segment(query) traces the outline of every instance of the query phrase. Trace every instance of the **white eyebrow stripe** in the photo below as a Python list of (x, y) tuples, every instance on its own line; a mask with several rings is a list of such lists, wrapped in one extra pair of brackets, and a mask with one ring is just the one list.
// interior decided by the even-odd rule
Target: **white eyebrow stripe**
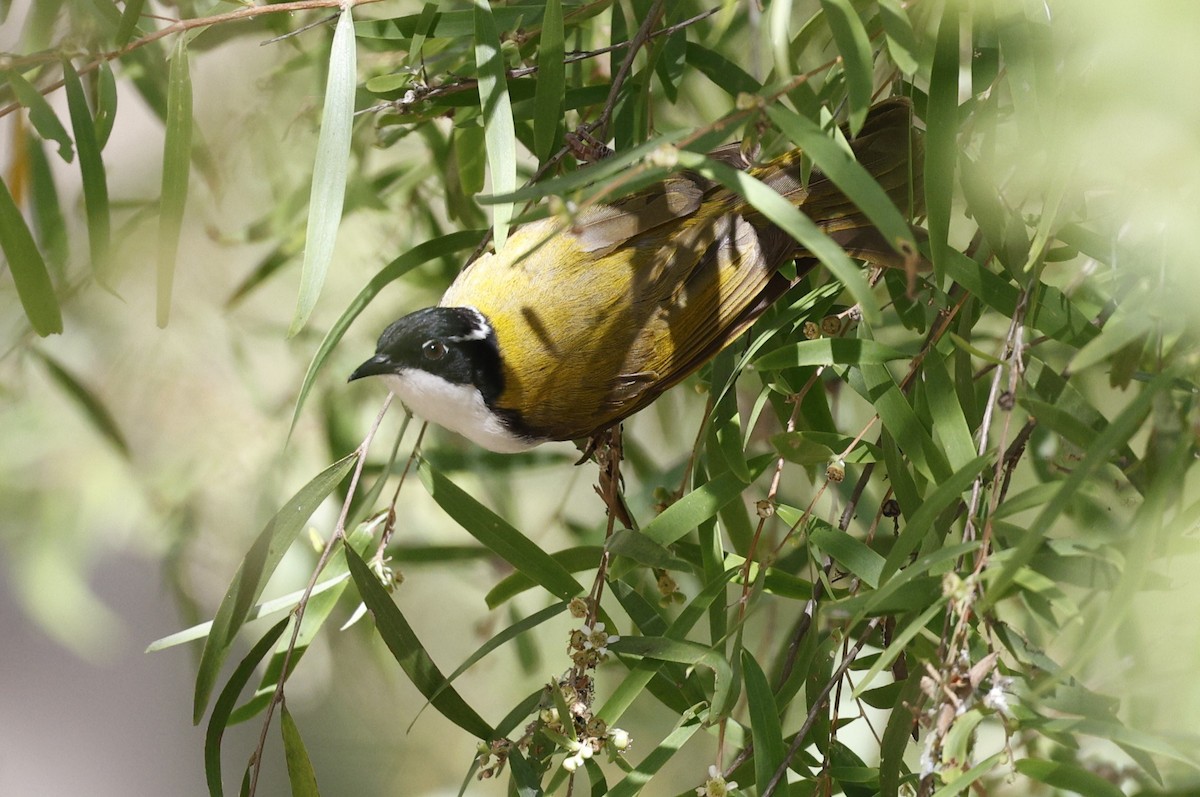
[(473, 307), (467, 306), (462, 308), (473, 315), (476, 325), (476, 329), (467, 335), (457, 336), (451, 336), (447, 338), (448, 341), (455, 342), (480, 341), (485, 340), (492, 334), (492, 328), (482, 313)]

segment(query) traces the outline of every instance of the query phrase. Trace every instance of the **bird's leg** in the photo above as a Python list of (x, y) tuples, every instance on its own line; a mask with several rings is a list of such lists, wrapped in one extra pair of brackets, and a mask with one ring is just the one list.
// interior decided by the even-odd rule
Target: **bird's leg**
[(588, 125), (584, 125), (575, 131), (566, 133), (564, 139), (570, 153), (579, 163), (594, 163), (615, 154), (612, 150), (594, 136), (591, 129)]

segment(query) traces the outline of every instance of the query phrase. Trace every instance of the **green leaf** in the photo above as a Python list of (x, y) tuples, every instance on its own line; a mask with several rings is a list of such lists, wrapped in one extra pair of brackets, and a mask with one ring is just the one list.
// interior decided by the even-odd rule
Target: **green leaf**
[[(651, 681), (661, 665), (653, 659), (646, 658), (635, 664), (601, 707), (595, 711), (595, 716), (604, 720), (610, 727), (615, 724)], [(661, 635), (663, 639), (684, 640), (695, 625), (705, 614), (714, 601), (725, 596), (727, 584), (739, 573), (739, 568), (730, 568), (718, 576), (709, 580), (708, 584), (684, 609)]]
[(817, 527), (808, 532), (810, 541), (827, 554), (841, 566), (859, 578), (872, 588), (877, 587), (885, 564), (884, 558), (861, 541), (840, 530)]
[(534, 152), (540, 163), (546, 163), (558, 138), (558, 131), (562, 123), (562, 110), (565, 93), (565, 48), (561, 0), (547, 0), (542, 25), (541, 35), (537, 58), (538, 76), (534, 101)]
[(118, 98), (116, 83), (111, 67), (107, 61), (101, 61), (96, 70), (96, 99), (95, 118), (94, 122), (97, 142), (102, 151), (105, 147), (110, 136), (116, 117)]
[(230, 715), (241, 692), (254, 674), (255, 669), (283, 633), (290, 621), (288, 617), (281, 620), (262, 637), (239, 663), (214, 705), (213, 711), (206, 729), (204, 751), (205, 771), (210, 797), (221, 797), (223, 790), (221, 775), (220, 745)]
[(858, 368), (849, 371), (846, 378), (852, 388), (873, 405), (887, 432), (892, 435), (912, 465), (925, 476), (935, 482), (945, 478), (952, 472), (941, 451), (888, 370), (880, 365), (860, 364)]
[(638, 766), (608, 792), (608, 797), (633, 797), (639, 793), (643, 787), (679, 750), (702, 725), (691, 715), (685, 715), (678, 726), (665, 738), (655, 746), (652, 751), (640, 762)]
[(107, 273), (111, 234), (111, 221), (105, 169), (96, 132), (79, 77), (69, 61), (63, 60), (65, 86), (69, 112), (78, 152), (87, 222), (92, 271), (97, 281), (103, 284)]
[(69, 256), (69, 243), (67, 229), (54, 176), (42, 142), (35, 134), (31, 133), (27, 137), (29, 152), (30, 178), (30, 190), (29, 207), (31, 227), (43, 257), (54, 276), (63, 276)]
[(906, 625), (900, 633), (894, 635), (887, 647), (874, 661), (866, 673), (857, 679), (852, 697), (856, 699), (860, 698), (877, 675), (892, 664), (902, 654), (908, 650), (908, 645), (928, 624), (936, 616), (945, 611), (945, 600), (939, 600)]
[(446, 513), (481, 543), (552, 594), (567, 600), (583, 592), (583, 588), (568, 571), (539, 546), (493, 512), (481, 504), (426, 462), (422, 461), (419, 468), (421, 478), (431, 496)]
[(849, 117), (851, 134), (855, 135), (862, 126), (870, 106), (873, 90), (873, 64), (869, 37), (863, 24), (849, 0), (821, 0), (821, 5), (841, 57), (843, 70), (846, 80), (850, 110)]
[(942, 512), (956, 502), (989, 463), (991, 456), (983, 455), (975, 458), (941, 482), (925, 497), (916, 511), (911, 515), (889, 553), (880, 578), (882, 583), (894, 575), (911, 553), (915, 551), (930, 531), (946, 533), (946, 529), (934, 529), (934, 522)]
[(1067, 507), (1080, 489), (1094, 478), (1097, 471), (1107, 463), (1112, 453), (1127, 442), (1141, 426), (1152, 406), (1155, 395), (1171, 386), (1174, 375), (1168, 371), (1156, 376), (1103, 431), (1098, 434), (1063, 483), (1061, 488), (1031, 523), (1016, 548), (1010, 550), (1001, 571), (991, 568), (988, 588), (979, 604), (979, 612), (990, 609), (1013, 581), (1018, 570), (1029, 562), (1058, 517)]
[[(158, 639), (150, 643), (144, 652), (149, 653), (156, 652), (204, 638), (209, 634), (213, 625), (212, 621), (207, 621)], [(301, 589), (272, 600), (257, 604), (247, 615), (247, 622), (263, 618), (282, 611), (292, 611), (306, 590)], [(311, 592), (310, 597), (316, 597), (325, 592), (345, 584), (349, 577), (346, 571), (337, 576), (320, 581)], [(306, 620), (309, 613), (306, 609)]]
[(19, 299), (32, 328), (41, 337), (63, 332), (63, 324), (59, 304), (45, 262), (27, 225), (6, 184), (0, 180), (0, 246), (8, 263)]
[(170, 62), (165, 140), (163, 154), (162, 181), (157, 258), (157, 291), (156, 318), (159, 328), (165, 328), (169, 319), (175, 265), (187, 198), (190, 170), (191, 138), (193, 126), (192, 109), (192, 92), (186, 36), (180, 34)]
[(929, 352), (923, 364), (924, 395), (929, 408), (934, 436), (941, 441), (943, 450), (951, 468), (956, 469), (962, 468), (977, 455), (976, 446), (963, 409), (959, 403), (945, 360), (938, 351), (934, 350)]
[(314, 770), (306, 748), (303, 742), (296, 724), (284, 703), (281, 707), (280, 725), (291, 792), (292, 797), (320, 797)]
[(837, 337), (808, 340), (787, 344), (764, 354), (754, 360), (753, 367), (761, 371), (783, 370), (789, 368), (843, 364), (848, 365), (877, 364), (910, 358), (911, 355), (874, 341), (866, 339)]
[(1089, 797), (1122, 797), (1125, 793), (1110, 781), (1092, 772), (1068, 763), (1053, 761), (1028, 758), (1016, 761), (1015, 767), (1018, 772), (1053, 787), (1064, 789)]
[(356, 47), (350, 4), (345, 4), (339, 17), (332, 43), (324, 105), (315, 161), (306, 232), (306, 241), (297, 307), (288, 332), (289, 337), (296, 335), (306, 324), (321, 292), (327, 271), (332, 259), (343, 207), (350, 160), (350, 149), (356, 86)]
[[(643, 527), (642, 533), (646, 538), (663, 546), (670, 545), (698, 526), (702, 522), (716, 515), (721, 508), (739, 496), (749, 482), (745, 482), (732, 472), (726, 472), (694, 490), (669, 507)], [(749, 461), (751, 480), (758, 478), (774, 459), (773, 455), (764, 455)]]
[[(787, 748), (784, 742), (780, 720), (781, 714), (764, 672), (749, 651), (742, 649), (742, 667), (754, 749), (755, 783), (761, 792), (771, 780), (777, 770), (787, 759)], [(788, 795), (788, 785), (785, 777), (780, 783), (776, 794)]]
[(689, 151), (679, 152), (680, 166), (693, 169), (704, 176), (719, 182), (743, 198), (770, 221), (790, 235), (831, 271), (834, 277), (841, 281), (862, 309), (864, 318), (871, 323), (878, 323), (881, 317), (878, 304), (862, 274), (842, 249), (818, 227), (816, 223), (773, 189), (751, 175), (727, 165)]
[(198, 666), (194, 699), (193, 722), (198, 723), (204, 712), (221, 667), (228, 654), (230, 646), (273, 572), (296, 537), (320, 504), (344, 478), (357, 459), (357, 453), (353, 453), (329, 466), (298, 491), (266, 525), (247, 553), (228, 589), (216, 614)]
[(893, 61), (903, 74), (912, 76), (920, 66), (917, 60), (918, 45), (914, 31), (900, 0), (878, 0), (879, 14), (885, 34), (888, 50)]
[[(486, 146), (493, 194), (505, 194), (516, 190), (516, 135), (497, 27), (488, 0), (474, 0), (474, 22), (475, 60), (478, 72), (478, 89), (480, 106), (484, 121)], [(493, 207), (493, 223), (495, 244), (498, 250), (505, 242), (513, 212), (513, 204), (502, 201)]]
[(483, 739), (490, 739), (494, 731), (463, 698), (450, 686), (417, 637), (399, 609), (368, 566), (356, 552), (346, 548), (345, 552), (351, 574), (362, 598), (375, 619), (377, 631), (412, 683), (445, 717), (474, 736)]
[(605, 544), (605, 548), (611, 552), (647, 566), (678, 571), (689, 571), (693, 568), (690, 563), (675, 556), (669, 549), (650, 540), (642, 532), (628, 529), (616, 530)]
[[(603, 547), (596, 545), (594, 546), (579, 546), (552, 553), (551, 558), (570, 573), (581, 572), (595, 568), (604, 551)], [(521, 593), (537, 587), (538, 583), (524, 573), (518, 571), (510, 574), (494, 586), (485, 597), (485, 602), (490, 609), (494, 609)]]
[(117, 48), (123, 48), (129, 41), (136, 29), (146, 0), (126, 0), (114, 41)]
[(850, 153), (831, 138), (814, 122), (789, 110), (784, 105), (774, 104), (767, 107), (768, 115), (784, 134), (800, 147), (819, 169), (841, 189), (881, 232), (898, 252), (902, 252), (902, 242), (915, 251), (916, 243), (913, 233), (904, 216), (877, 181)]
[(341, 340), (349, 326), (384, 287), (415, 268), (431, 260), (475, 247), (483, 233), (473, 229), (450, 234), (424, 242), (396, 258), (377, 273), (359, 293), (334, 323), (322, 341), (306, 372), (298, 395), (289, 430), (289, 437), (294, 429), (302, 408), (319, 372), (325, 364), (329, 355)]
[(58, 155), (69, 164), (74, 158), (74, 147), (70, 136), (44, 96), (17, 71), (11, 70), (4, 73), (4, 78), (8, 81), (18, 102), (27, 109), (29, 119), (39, 136), (46, 140), (53, 140), (58, 146)]
[(568, 601), (562, 601), (545, 608), (506, 627), (482, 645), (456, 668), (435, 691), (428, 699), (430, 704), (461, 675), (493, 651), (524, 633), (561, 614), (568, 606)]
[(944, 273), (946, 259), (950, 248), (948, 241), (957, 154), (959, 70), (959, 11), (957, 3), (947, 3), (942, 11), (934, 51), (925, 123), (926, 129), (924, 182), (931, 254), (939, 276)]
[[(890, 713), (880, 746), (880, 763), (879, 767), (880, 793), (888, 795), (898, 794), (904, 763), (904, 753), (909, 744), (916, 720), (911, 712), (904, 710), (895, 710)], [(924, 674), (922, 668), (914, 668), (904, 683), (899, 694), (890, 705), (895, 706), (916, 706), (921, 695), (920, 682)]]
[(96, 430), (105, 438), (127, 459), (130, 453), (128, 443), (115, 419), (102, 400), (64, 366), (43, 351), (33, 349), (33, 353), (42, 361), (51, 377), (63, 391), (80, 405)]

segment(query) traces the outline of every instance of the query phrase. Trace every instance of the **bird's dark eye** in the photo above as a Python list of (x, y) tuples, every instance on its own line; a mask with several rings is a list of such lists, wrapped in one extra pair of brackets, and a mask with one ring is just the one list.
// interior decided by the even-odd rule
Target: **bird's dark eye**
[(422, 346), (422, 353), (427, 360), (439, 360), (447, 353), (447, 346), (440, 340), (432, 339), (425, 342)]

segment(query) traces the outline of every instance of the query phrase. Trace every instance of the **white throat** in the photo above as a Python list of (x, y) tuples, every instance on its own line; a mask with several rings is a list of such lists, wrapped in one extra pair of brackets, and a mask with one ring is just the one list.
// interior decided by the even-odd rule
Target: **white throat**
[(489, 410), (479, 390), (472, 386), (453, 383), (441, 377), (419, 370), (405, 370), (398, 374), (384, 374), (383, 378), (388, 387), (415, 415), (459, 434), (486, 449), (500, 453), (516, 453), (530, 449), (542, 442), (517, 436), (510, 432), (496, 415)]

